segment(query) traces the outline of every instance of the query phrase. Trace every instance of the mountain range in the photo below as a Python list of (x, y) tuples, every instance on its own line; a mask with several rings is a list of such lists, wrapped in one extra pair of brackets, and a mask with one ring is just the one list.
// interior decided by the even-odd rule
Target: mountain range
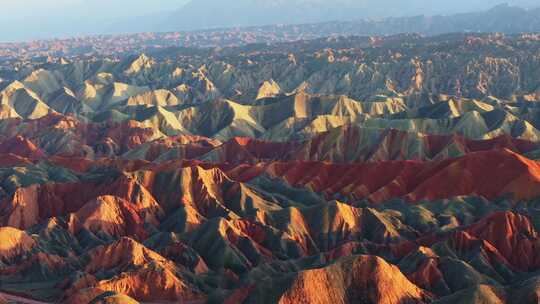
[[(339, 21), (372, 21), (369, 26), (362, 26), (357, 34), (374, 33), (365, 29), (385, 18), (410, 18), (416, 16), (426, 16), (422, 23), (433, 23), (429, 17), (437, 19), (457, 14), (484, 11), (505, 2), (498, 0), (440, 1), (435, 5), (430, 0), (414, 0), (410, 1), (390, 0), (375, 1), (371, 0), (356, 1), (352, 0), (327, 1), (317, 0), (280, 1), (276, 0), (242, 0), (234, 1), (212, 0), (196, 0), (187, 2), (182, 0), (136, 1), (117, 0), (113, 2), (107, 1), (82, 1), (27, 0), (23, 1), (4, 4), (5, 11), (13, 12), (0, 19), (0, 26), (11, 29), (0, 34), (0, 41), (14, 41), (69, 37), (86, 35), (132, 33), (139, 32), (159, 32), (205, 30), (209, 29), (284, 24), (290, 25)], [(490, 23), (493, 25), (502, 23), (497, 30), (514, 31), (511, 24), (517, 22), (524, 24), (524, 20), (504, 18), (504, 22)], [(514, 0), (506, 2), (511, 5), (526, 8), (535, 8), (539, 5), (533, 0)], [(399, 26), (390, 22), (385, 32), (395, 33), (402, 30)], [(460, 22), (455, 22), (458, 31), (477, 29), (459, 27)], [(417, 24), (414, 31), (422, 31)], [(522, 28), (518, 31), (524, 31), (530, 28)], [(486, 30), (488, 25), (478, 30)]]
[[(415, 32), (433, 35), (452, 32), (491, 32), (498, 31), (510, 33), (538, 31), (538, 10), (521, 8), (504, 4), (496, 6), (497, 1), (469, 1), (468, 6), (449, 2), (445, 5), (432, 6), (431, 1), (423, 0), (409, 1), (405, 2), (392, 0), (379, 1), (378, 6), (368, 2), (343, 0), (337, 2), (317, 1), (266, 1), (244, 0), (231, 2), (209, 0), (191, 1), (175, 12), (165, 13), (148, 18), (127, 19), (111, 27), (109, 32), (169, 32), (181, 30), (186, 31), (223, 28), (237, 28), (280, 24), (287, 25), (297, 25), (341, 21), (355, 27), (354, 31), (339, 34), (372, 35), (380, 35)], [(530, 5), (533, 9), (539, 7)], [(463, 9), (470, 6), (470, 10)]]
[(499, 1), (462, 1), (442, 3), (433, 6), (431, 1), (425, 0), (414, 0), (405, 2), (393, 0), (387, 0), (377, 1), (376, 5), (371, 1), (340, 0), (336, 1), (312, 0), (283, 1), (247, 0), (234, 1), (199, 0), (190, 2), (174, 13), (165, 23), (173, 29), (186, 29), (190, 30), (223, 27), (258, 26), (276, 24), (292, 24), (315, 23), (334, 21), (353, 21), (363, 19), (397, 17), (407, 17), (423, 15), (430, 16), (443, 14), (448, 15), (459, 13), (485, 10), (499, 4)]
[[(0, 43), (0, 83), (4, 72), (8, 74), (9, 66), (13, 61), (30, 60), (35, 63), (44, 63), (52, 57), (61, 57), (67, 59), (91, 58), (92, 56), (118, 58), (146, 53), (159, 57), (167, 56), (173, 49), (192, 54), (202, 54), (201, 48), (206, 50), (204, 56), (211, 56), (215, 51), (219, 52), (223, 49), (229, 49), (234, 52), (236, 47), (249, 45), (259, 48), (264, 44), (268, 48), (287, 47), (286, 44), (302, 40), (309, 44), (313, 39), (359, 36), (376, 41), (387, 36), (399, 34), (429, 36), (457, 33), (487, 33), (492, 31), (503, 34), (515, 35), (521, 33), (532, 33), (540, 31), (539, 9), (526, 9), (505, 5), (500, 5), (486, 11), (442, 16), (426, 16), (373, 19), (359, 19), (355, 21), (337, 21), (321, 23), (290, 24), (227, 28), (219, 28), (203, 30), (163, 32), (142, 32), (131, 34), (102, 35), (15, 43)], [(160, 26), (146, 24), (143, 17), (135, 21), (138, 25), (133, 27), (131, 22), (124, 22), (127, 27), (136, 32), (151, 29), (159, 30)], [(183, 20), (171, 20), (172, 17), (155, 15), (155, 19), (172, 25), (176, 28), (183, 27), (175, 24)], [(372, 42), (356, 39), (356, 46), (363, 46)], [(194, 13), (185, 13), (187, 17)]]
[(211, 48), (163, 48), (150, 54), (70, 53), (69, 58), (50, 52), (46, 60), (19, 53), (2, 62), (0, 89), (0, 303), (272, 303), (367, 303), (371, 304), (434, 303), (539, 303), (540, 229), (539, 212), (540, 174), (540, 34), (500, 34), (457, 33), (436, 36), (407, 34), (379, 37), (340, 37)]

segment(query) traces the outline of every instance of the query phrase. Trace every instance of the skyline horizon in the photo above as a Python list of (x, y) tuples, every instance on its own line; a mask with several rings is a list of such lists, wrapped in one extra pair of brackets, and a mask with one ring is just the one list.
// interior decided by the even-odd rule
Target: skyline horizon
[[(56, 6), (67, 5), (64, 12), (58, 12), (50, 13), (46, 10), (42, 10), (37, 14), (25, 10), (23, 15), (12, 15), (0, 20), (0, 26), (6, 27), (7, 25), (37, 18), (41, 21), (38, 25), (27, 24), (24, 28), (17, 28), (7, 33), (0, 34), (0, 43), (20, 43), (44, 40), (66, 39), (80, 37), (151, 32), (164, 32), (200, 31), (224, 28), (259, 26), (282, 24), (307, 24), (334, 21), (350, 21), (376, 18), (451, 15), (453, 14), (484, 11), (499, 5), (506, 4), (522, 8), (532, 8), (540, 5), (533, 5), (533, 1), (525, 0), (503, 1), (493, 0), (479, 5), (474, 1), (468, 1), (474, 6), (469, 9), (448, 10), (447, 14), (437, 13), (437, 9), (430, 8), (432, 11), (418, 11), (418, 8), (412, 8), (401, 15), (389, 11), (388, 15), (377, 15), (368, 12), (355, 18), (348, 16), (340, 16), (344, 18), (328, 18), (315, 14), (314, 20), (283, 22), (279, 19), (275, 22), (259, 23), (255, 20), (246, 19), (245, 24), (233, 25), (226, 15), (222, 26), (208, 26), (192, 24), (175, 26), (174, 24), (165, 26), (166, 22), (173, 21), (174, 14), (195, 5), (199, 2), (184, 0), (159, 0), (157, 5), (137, 5), (148, 2), (144, 0), (135, 0), (135, 5), (124, 11), (117, 9), (107, 10), (109, 14), (101, 14), (98, 18), (93, 10), (102, 9), (100, 4), (105, 0), (54, 0), (53, 10)], [(86, 18), (66, 12), (79, 6), (88, 6), (91, 1), (88, 11), (90, 12)], [(25, 3), (39, 3), (38, 9), (49, 5), (42, 0), (25, 0), (21, 2), (7, 4), (9, 9), (18, 7)], [(117, 8), (122, 7), (125, 0), (118, 0), (107, 4)], [(417, 0), (412, 6), (421, 6), (423, 0)], [(359, 4), (350, 4), (354, 6), (361, 5), (370, 7), (370, 2)], [(48, 16), (48, 20), (43, 23), (44, 13)], [(397, 0), (385, 0), (390, 3)], [(160, 19), (159, 23), (153, 19)]]

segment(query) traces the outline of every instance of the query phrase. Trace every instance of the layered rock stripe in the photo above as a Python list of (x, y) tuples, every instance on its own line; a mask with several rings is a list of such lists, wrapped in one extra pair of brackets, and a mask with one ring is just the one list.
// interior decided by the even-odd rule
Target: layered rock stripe
[(457, 34), (433, 37), (403, 35), (378, 38), (345, 38), (308, 40), (268, 46), (252, 45), (213, 49), (168, 49), (132, 56), (51, 57), (46, 63), (37, 58), (12, 60), (0, 71), (0, 302), (53, 303), (538, 303), (540, 250), (538, 201), (540, 192), (540, 122), (538, 118), (540, 40), (534, 35)]

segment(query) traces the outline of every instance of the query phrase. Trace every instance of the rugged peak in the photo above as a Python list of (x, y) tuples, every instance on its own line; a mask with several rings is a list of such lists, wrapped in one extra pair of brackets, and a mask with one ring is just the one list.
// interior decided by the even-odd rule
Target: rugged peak
[(124, 237), (109, 245), (101, 246), (93, 250), (88, 253), (89, 261), (84, 270), (89, 273), (94, 273), (103, 270), (113, 269), (113, 268), (125, 271), (133, 267), (140, 267), (152, 263), (166, 267), (173, 267), (171, 263), (165, 258), (129, 237)]
[(355, 256), (340, 260), (334, 264), (320, 269), (303, 271), (298, 274), (291, 285), (279, 299), (279, 304), (284, 304), (304, 302), (309, 303), (354, 303), (361, 302), (377, 304), (390, 304), (406, 302), (411, 303), (424, 303), (430, 299), (430, 295), (409, 281), (396, 266), (389, 264), (379, 257), (371, 256)]
[(128, 75), (131, 75), (136, 74), (142, 71), (142, 70), (149, 69), (155, 64), (154, 60), (146, 55), (146, 54), (143, 53), (137, 57), (133, 60), (125, 71), (124, 73)]
[(269, 81), (264, 81), (262, 85), (260, 87), (256, 98), (257, 100), (267, 98), (274, 97), (278, 95), (282, 92), (280, 86), (272, 79)]
[(95, 234), (105, 234), (110, 236), (119, 237), (131, 235), (141, 238), (145, 237), (146, 233), (143, 227), (144, 223), (144, 219), (140, 215), (136, 206), (118, 197), (112, 196), (101, 196), (87, 203), (78, 211), (70, 216), (68, 222), (69, 230), (75, 234), (84, 229), (90, 231)]
[(30, 252), (37, 244), (35, 240), (25, 232), (11, 227), (0, 227), (0, 261), (9, 260), (13, 258), (22, 256)]

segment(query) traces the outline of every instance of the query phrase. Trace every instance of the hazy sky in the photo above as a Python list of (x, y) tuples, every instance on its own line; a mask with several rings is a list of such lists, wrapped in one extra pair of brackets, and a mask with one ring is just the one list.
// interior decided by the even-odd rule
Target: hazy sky
[(1, 17), (19, 20), (28, 16), (43, 16), (44, 14), (61, 15), (75, 14), (80, 15), (87, 15), (90, 13), (99, 13), (102, 18), (115, 17), (131, 16), (153, 12), (176, 9), (182, 6), (187, 0), (0, 0), (2, 6), (2, 10), (10, 13)]
[(147, 15), (158, 12), (175, 10), (183, 6), (187, 0), (0, 0), (1, 7), (0, 20), (0, 41), (14, 41), (78, 35), (82, 34), (95, 33), (97, 27), (105, 28), (109, 24), (122, 18)]
[[(61, 37), (104, 32), (110, 24), (121, 23), (124, 18), (142, 16), (157, 16), (157, 12), (172, 12), (186, 4), (190, 0), (0, 0), (1, 7), (0, 20), (0, 41), (13, 41), (37, 39), (55, 37)], [(447, 7), (463, 7), (466, 12), (467, 8), (476, 10), (480, 6), (491, 6), (495, 3), (506, 2), (519, 5), (536, 4), (540, 0), (433, 0), (428, 2), (433, 3), (430, 7), (437, 7), (443, 5)], [(357, 1), (376, 6), (379, 0), (338, 0), (342, 1)], [(335, 0), (296, 0), (306, 2), (324, 2), (333, 4)], [(409, 0), (385, 0), (387, 1), (397, 1), (395, 7), (401, 6)], [(254, 1), (265, 2), (267, 1), (280, 3), (286, 0), (250, 0)], [(418, 14), (425, 12), (425, 8), (419, 7)], [(210, 0), (219, 2), (232, 1), (236, 2), (236, 0)], [(192, 0), (196, 1), (209, 1), (207, 0)]]

